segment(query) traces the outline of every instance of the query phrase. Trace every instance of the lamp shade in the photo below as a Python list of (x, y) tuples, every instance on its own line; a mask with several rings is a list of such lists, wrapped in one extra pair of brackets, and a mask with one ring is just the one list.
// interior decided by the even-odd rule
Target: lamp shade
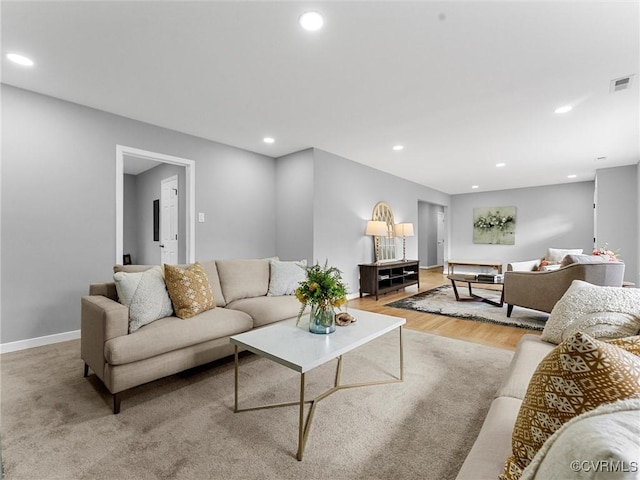
[(414, 231), (413, 224), (411, 223), (400, 223), (395, 225), (395, 232), (396, 236), (403, 237), (409, 237), (414, 236)]
[(366, 228), (365, 235), (374, 236), (388, 236), (389, 232), (386, 222), (382, 221), (368, 221)]

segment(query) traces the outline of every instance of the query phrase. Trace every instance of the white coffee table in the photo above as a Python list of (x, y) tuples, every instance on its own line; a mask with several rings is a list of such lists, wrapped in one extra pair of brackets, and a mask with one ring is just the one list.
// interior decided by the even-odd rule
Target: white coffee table
[[(309, 333), (308, 328), (308, 319), (303, 317), (296, 328), (295, 320), (282, 322), (233, 336), (229, 339), (235, 347), (235, 378), (234, 411), (238, 412), (295, 405), (299, 405), (299, 430), (297, 459), (301, 461), (317, 403), (331, 394), (342, 389), (399, 382), (403, 381), (403, 360), (402, 327), (407, 321), (403, 318), (352, 309), (348, 312), (357, 318), (357, 322), (344, 327), (338, 327), (334, 333), (327, 335)], [(241, 348), (267, 358), (300, 373), (300, 396), (298, 401), (243, 408), (238, 407), (238, 353)], [(377, 381), (352, 384), (341, 384), (342, 355), (395, 329), (399, 329), (399, 376)], [(338, 359), (334, 386), (314, 399), (305, 400), (305, 373), (334, 359)], [(307, 403), (312, 404), (305, 420), (304, 410)]]

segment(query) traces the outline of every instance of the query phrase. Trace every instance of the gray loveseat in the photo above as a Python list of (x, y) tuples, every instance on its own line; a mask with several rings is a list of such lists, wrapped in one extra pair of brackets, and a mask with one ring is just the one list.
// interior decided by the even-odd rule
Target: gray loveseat
[(576, 254), (569, 254), (564, 257), (557, 269), (549, 271), (537, 271), (540, 260), (534, 260), (510, 263), (504, 276), (504, 301), (508, 306), (506, 316), (510, 317), (514, 306), (518, 306), (550, 313), (555, 305), (565, 293), (574, 280), (581, 280), (595, 285), (620, 287), (623, 283), (625, 267), (623, 262), (610, 262), (606, 257)]
[[(229, 341), (230, 336), (275, 322), (296, 317), (301, 305), (293, 295), (268, 296), (270, 276), (270, 259), (249, 259), (200, 262), (208, 277), (217, 307), (187, 319), (172, 316), (159, 319), (129, 334), (129, 308), (119, 303), (115, 283), (109, 282), (90, 285), (89, 294), (81, 299), (81, 357), (85, 364), (84, 373), (87, 377), (90, 368), (102, 381), (113, 397), (113, 413), (119, 413), (122, 392), (145, 383), (232, 355), (234, 350)], [(151, 266), (115, 266), (114, 271), (139, 272), (151, 268)]]

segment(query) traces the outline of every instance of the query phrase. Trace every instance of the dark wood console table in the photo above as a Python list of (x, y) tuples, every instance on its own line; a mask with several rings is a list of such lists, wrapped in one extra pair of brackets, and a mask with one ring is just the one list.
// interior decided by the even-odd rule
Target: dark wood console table
[(364, 293), (375, 295), (377, 301), (379, 295), (392, 291), (399, 290), (412, 285), (419, 285), (419, 262), (416, 260), (406, 260), (408, 261), (385, 262), (386, 263), (359, 264), (360, 284), (360, 298)]

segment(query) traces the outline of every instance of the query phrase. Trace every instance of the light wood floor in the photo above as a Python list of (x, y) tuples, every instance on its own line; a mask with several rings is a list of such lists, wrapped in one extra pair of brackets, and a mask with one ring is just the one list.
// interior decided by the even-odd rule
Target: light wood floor
[[(527, 333), (540, 334), (535, 331), (466, 320), (407, 310), (388, 307), (384, 304), (403, 298), (449, 283), (441, 268), (420, 269), (420, 290), (415, 286), (380, 296), (377, 302), (374, 296), (366, 296), (348, 301), (349, 307), (378, 313), (394, 315), (406, 318), (407, 322), (405, 327), (429, 333), (473, 342), (513, 350), (521, 337)], [(487, 308), (496, 308), (488, 305)]]

